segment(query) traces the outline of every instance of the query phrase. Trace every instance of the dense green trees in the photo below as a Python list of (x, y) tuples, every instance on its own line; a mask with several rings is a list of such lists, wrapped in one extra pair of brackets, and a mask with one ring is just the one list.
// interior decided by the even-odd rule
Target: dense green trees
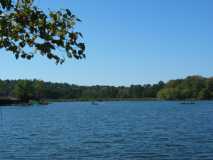
[(19, 99), (25, 102), (27, 102), (31, 99), (33, 99), (34, 91), (35, 91), (33, 87), (33, 83), (29, 82), (31, 81), (25, 80), (21, 80), (17, 81), (17, 82), (12, 92), (13, 96), (14, 95)]
[(162, 99), (171, 100), (190, 99), (213, 99), (213, 78), (206, 78), (199, 76), (190, 76), (185, 79), (182, 79), (169, 81), (163, 89), (159, 91), (158, 96), (158, 98)]
[[(16, 81), (8, 81), (15, 85), (12, 85), (14, 86), (9, 88), (11, 88), (10, 97), (15, 97), (21, 100), (22, 101), (27, 102), (32, 99), (36, 100), (40, 100), (44, 98), (45, 90), (44, 82), (39, 80), (32, 80), (34, 81), (26, 80), (20, 80)], [(10, 84), (9, 82), (8, 87)]]
[(172, 80), (165, 84), (164, 82), (160, 82), (157, 84), (149, 85), (151, 84), (141, 85), (132, 85), (128, 87), (124, 86), (114, 87), (116, 86), (82, 86), (72, 85), (65, 83), (57, 83), (45, 82), (38, 80), (6, 80), (4, 81), (0, 80), (0, 97), (16, 97), (24, 101), (27, 101), (31, 99), (39, 100), (42, 99), (83, 99), (87, 100), (92, 99), (113, 99), (134, 98), (132, 99), (142, 98), (146, 99), (153, 98), (157, 98), (167, 100), (174, 100), (197, 99), (203, 99), (201, 100), (209, 99), (213, 99), (213, 78), (206, 78), (198, 76), (191, 76), (184, 79)]
[(47, 58), (55, 60), (56, 63), (63, 63), (65, 59), (64, 52), (69, 58), (73, 57), (77, 59), (85, 58), (84, 50), (85, 52), (85, 47), (84, 43), (78, 41), (82, 37), (82, 33), (74, 31), (74, 27), (77, 22), (80, 21), (69, 9), (64, 10), (54, 11), (45, 12), (34, 5), (34, 0), (0, 0), (0, 48), (4, 48), (14, 54), (17, 59), (20, 57), (26, 59), (31, 59), (37, 53), (47, 57)]

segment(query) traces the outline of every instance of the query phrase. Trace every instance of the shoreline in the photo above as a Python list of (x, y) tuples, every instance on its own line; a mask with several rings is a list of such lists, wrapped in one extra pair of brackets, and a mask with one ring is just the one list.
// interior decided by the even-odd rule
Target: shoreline
[(100, 102), (115, 101), (162, 101), (162, 100), (155, 98), (112, 98), (108, 99), (47, 99), (47, 101), (51, 103), (52, 102)]
[(175, 102), (183, 102), (194, 101), (192, 102), (201, 101), (213, 101), (213, 99), (205, 100), (195, 99), (191, 99), (175, 100), (164, 100), (156, 98), (114, 98), (110, 99), (52, 99), (46, 100), (51, 103), (51, 102), (55, 103), (53, 102), (111, 102), (109, 101), (113, 102), (126, 101), (131, 101), (129, 102), (134, 101), (132, 102), (137, 101), (149, 101), (164, 102), (168, 101)]
[(213, 101), (212, 99), (206, 100), (193, 99), (179, 100), (163, 100), (156, 98), (113, 98), (109, 99), (48, 99), (40, 101), (32, 100), (31, 100), (28, 102), (24, 102), (19, 100), (9, 99), (0, 99), (0, 107), (13, 106), (17, 106), (21, 105), (26, 106), (43, 105), (47, 105), (52, 103), (69, 102), (126, 102), (124, 101), (134, 102), (138, 101), (139, 102), (147, 102), (151, 101), (156, 102), (178, 102), (182, 103), (195, 102), (209, 101)]

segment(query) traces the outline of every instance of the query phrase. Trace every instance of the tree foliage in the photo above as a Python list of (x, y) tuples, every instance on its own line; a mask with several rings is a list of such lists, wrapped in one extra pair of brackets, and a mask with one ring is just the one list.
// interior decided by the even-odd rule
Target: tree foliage
[[(80, 59), (85, 58), (85, 47), (84, 43), (78, 41), (83, 38), (81, 32), (75, 32), (74, 29), (76, 22), (80, 21), (69, 9), (56, 11), (50, 11), (47, 13), (40, 9), (34, 5), (34, 0), (0, 0), (0, 48), (4, 48), (14, 54), (17, 59), (20, 57), (29, 60), (34, 57), (34, 55), (39, 53), (43, 56), (45, 56), (49, 59), (53, 59), (57, 64), (65, 62), (65, 57)], [(59, 55), (59, 51), (67, 54), (65, 55), (63, 54)]]
[(12, 92), (16, 97), (25, 102), (27, 102), (31, 99), (33, 98), (34, 92), (33, 86), (31, 82), (26, 80), (19, 80), (15, 85), (13, 90), (12, 91)]
[(4, 81), (0, 80), (0, 97), (6, 94), (6, 90), (5, 92), (6, 89), (6, 86)]
[(184, 79), (173, 80), (168, 82), (163, 89), (158, 92), (158, 96), (160, 99), (173, 100), (195, 99), (203, 99), (201, 100), (209, 99), (213, 99), (213, 78), (206, 78), (199, 76), (190, 76)]

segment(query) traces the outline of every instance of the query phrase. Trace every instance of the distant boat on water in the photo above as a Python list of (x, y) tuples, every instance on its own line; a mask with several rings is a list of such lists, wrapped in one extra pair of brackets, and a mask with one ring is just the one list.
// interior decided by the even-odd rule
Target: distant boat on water
[(182, 102), (179, 104), (186, 105), (191, 105), (196, 103), (193, 101), (184, 101), (186, 102)]
[(93, 105), (100, 105), (96, 102), (94, 101), (90, 103)]

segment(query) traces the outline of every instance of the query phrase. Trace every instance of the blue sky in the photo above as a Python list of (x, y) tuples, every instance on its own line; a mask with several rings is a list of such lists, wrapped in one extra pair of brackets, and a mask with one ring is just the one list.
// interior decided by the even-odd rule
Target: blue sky
[(0, 53), (0, 61), (1, 65), (0, 74), (0, 79), (13, 79), (24, 78), (31, 79), (35, 78), (47, 81), (61, 82), (65, 82), (83, 85), (93, 85), (97, 84), (104, 85), (127, 85), (134, 84), (155, 83), (161, 80), (166, 81), (170, 79), (182, 78), (189, 75), (199, 74), (205, 76), (213, 76), (213, 0), (113, 0), (62, 0), (58, 1), (46, 0), (35, 0), (37, 5), (45, 10), (49, 8), (52, 10), (63, 8), (69, 8), (84, 21), (77, 25), (76, 29), (84, 33), (85, 40), (87, 47), (87, 58), (81, 61), (73, 60), (68, 60), (62, 65), (56, 66), (53, 62), (39, 56), (36, 56), (32, 61), (16, 60), (12, 55), (8, 54), (2, 49)]

